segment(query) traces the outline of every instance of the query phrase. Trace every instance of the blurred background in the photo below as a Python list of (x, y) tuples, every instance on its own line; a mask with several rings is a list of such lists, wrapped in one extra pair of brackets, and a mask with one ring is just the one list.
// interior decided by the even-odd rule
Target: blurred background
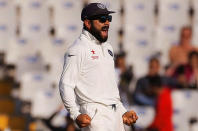
[(126, 131), (198, 131), (198, 69), (198, 0), (0, 0), (0, 131), (79, 131), (79, 129), (70, 118), (68, 112), (64, 109), (59, 95), (58, 86), (63, 64), (63, 57), (67, 49), (80, 34), (82, 30), (82, 22), (80, 19), (81, 10), (88, 2), (100, 2), (105, 4), (108, 8), (117, 12), (113, 16), (113, 20), (110, 27), (109, 40), (114, 49), (116, 73), (122, 102), (128, 110), (134, 109), (140, 118), (135, 125), (131, 127), (126, 126)]

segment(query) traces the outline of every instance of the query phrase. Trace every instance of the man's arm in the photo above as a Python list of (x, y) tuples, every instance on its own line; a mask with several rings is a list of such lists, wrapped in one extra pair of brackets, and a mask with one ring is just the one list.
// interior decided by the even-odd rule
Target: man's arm
[[(73, 88), (68, 86), (64, 86), (62, 83), (60, 86), (60, 90), (61, 97), (65, 106), (68, 111), (69, 113), (70, 111), (70, 115), (73, 120), (76, 121), (76, 122), (80, 128), (85, 127), (89, 125), (91, 121), (91, 118), (86, 114), (82, 114), (80, 113), (76, 103), (75, 100), (75, 95), (74, 90)], [(62, 84), (63, 87), (61, 87)]]
[(64, 84), (65, 83), (61, 83), (59, 88), (60, 90), (60, 94), (64, 105), (70, 114), (71, 118), (74, 120), (76, 119), (78, 115), (80, 115), (79, 109), (76, 103), (76, 97), (74, 92), (74, 88)]
[(82, 56), (80, 52), (80, 50), (70, 49), (66, 55), (65, 56), (64, 66), (59, 85), (60, 94), (64, 105), (70, 114), (71, 118), (75, 121), (76, 121), (79, 126), (80, 127), (84, 127), (90, 124), (90, 120), (91, 120), (89, 116), (85, 114), (81, 114), (79, 111), (78, 105), (76, 104), (76, 100), (75, 89), (77, 81), (79, 77), (80, 68), (82, 61)]
[(77, 57), (80, 57), (76, 52), (75, 50), (69, 49), (68, 53), (65, 54), (64, 59), (64, 63), (63, 70), (60, 81), (59, 85), (59, 89), (62, 100), (64, 105), (70, 114), (72, 119), (75, 120), (78, 115), (80, 114), (79, 109), (76, 103), (76, 97), (74, 91), (79, 72), (79, 62), (81, 62), (77, 60), (80, 59)]

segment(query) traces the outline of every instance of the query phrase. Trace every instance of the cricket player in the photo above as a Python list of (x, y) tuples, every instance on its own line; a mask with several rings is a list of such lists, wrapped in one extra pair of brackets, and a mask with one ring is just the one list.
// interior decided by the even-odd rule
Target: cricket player
[(114, 57), (113, 50), (110, 44), (106, 42), (108, 38), (108, 32), (110, 24), (112, 20), (112, 16), (110, 14), (115, 12), (108, 10), (103, 4), (99, 3), (91, 3), (82, 10), (81, 15), (81, 19), (84, 25), (82, 33), (76, 41), (69, 48), (65, 56), (65, 60), (62, 74), (61, 79), (59, 85), (61, 98), (66, 108), (69, 112), (72, 118), (78, 125), (84, 131), (124, 131), (124, 124), (131, 125), (137, 121), (138, 117), (134, 111), (126, 111), (121, 102), (117, 85), (115, 72), (114, 65)]

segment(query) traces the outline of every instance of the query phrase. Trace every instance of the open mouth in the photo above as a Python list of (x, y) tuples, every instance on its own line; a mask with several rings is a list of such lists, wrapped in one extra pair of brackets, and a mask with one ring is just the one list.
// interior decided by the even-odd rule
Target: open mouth
[(108, 30), (102, 30), (102, 32), (107, 33), (108, 33)]
[(109, 27), (110, 26), (104, 26), (103, 28), (102, 26), (102, 31), (108, 31)]
[(109, 27), (108, 26), (104, 26), (104, 28), (103, 26), (101, 32), (103, 36), (107, 36), (108, 34)]

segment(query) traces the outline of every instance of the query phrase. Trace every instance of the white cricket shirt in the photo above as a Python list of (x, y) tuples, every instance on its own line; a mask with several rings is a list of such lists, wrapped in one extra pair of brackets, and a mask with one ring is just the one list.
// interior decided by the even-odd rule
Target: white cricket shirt
[(106, 105), (116, 104), (120, 104), (123, 110), (123, 113), (127, 110), (122, 106), (116, 81), (116, 76), (114, 66), (113, 50), (110, 44), (106, 43), (101, 43), (92, 35), (88, 31), (84, 30), (83, 31), (79, 38), (70, 47), (65, 55), (65, 60), (62, 74), (59, 86), (62, 99), (65, 106), (70, 113), (71, 117), (75, 120), (78, 115), (80, 114), (79, 110), (78, 105), (81, 105), (89, 103), (98, 103)]

